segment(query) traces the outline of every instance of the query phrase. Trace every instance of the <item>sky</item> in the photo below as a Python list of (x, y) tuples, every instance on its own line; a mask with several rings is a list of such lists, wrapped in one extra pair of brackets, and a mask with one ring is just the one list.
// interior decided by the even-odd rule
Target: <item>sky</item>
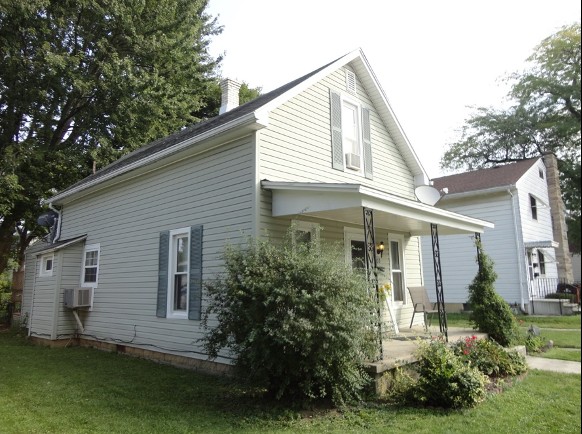
[(214, 56), (224, 54), (220, 76), (246, 82), (252, 87), (261, 87), (264, 94), (358, 48), (362, 49), (406, 135), (431, 179), (448, 173), (440, 169), (439, 162), (448, 144), (458, 138), (460, 129), (475, 107), (483, 106), (501, 108), (508, 103), (505, 97), (510, 88), (504, 78), (525, 68), (527, 59), (542, 40), (558, 31), (562, 26), (580, 22), (581, 10), (580, 0), (432, 0), (210, 0), (207, 12), (218, 19), (223, 28), (222, 34), (213, 37), (209, 52)]

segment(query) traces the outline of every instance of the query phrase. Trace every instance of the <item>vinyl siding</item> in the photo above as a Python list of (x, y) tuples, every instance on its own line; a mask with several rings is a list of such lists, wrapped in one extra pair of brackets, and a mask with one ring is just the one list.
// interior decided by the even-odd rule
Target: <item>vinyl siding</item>
[[(523, 260), (523, 253), (517, 251), (515, 228), (511, 205), (511, 196), (507, 193), (501, 193), (496, 195), (491, 195), (482, 200), (466, 200), (443, 204), (442, 208), (495, 223), (495, 229), (486, 229), (481, 238), (484, 252), (489, 255), (494, 262), (498, 278), (495, 285), (497, 291), (508, 303), (521, 302), (519, 267), (518, 261)], [(445, 303), (466, 303), (468, 296), (468, 287), (477, 273), (476, 252), (473, 235), (457, 235), (439, 236), (440, 256)], [(436, 301), (432, 243), (430, 237), (422, 237), (422, 246), (424, 269), (424, 277), (431, 301)], [(527, 299), (527, 290), (523, 287)]]
[[(371, 100), (364, 91), (361, 83), (357, 80), (357, 100), (365, 107), (370, 109), (370, 114), (373, 172), (373, 181), (348, 169), (341, 171), (332, 169), (329, 89), (346, 94), (345, 87), (345, 71), (341, 68), (269, 113), (269, 128), (257, 132), (257, 141), (259, 145), (259, 179), (267, 179), (271, 181), (343, 183), (357, 183), (414, 200), (414, 183), (413, 176), (393, 140), (374, 109)], [(261, 191), (260, 216), (261, 227), (276, 230), (277, 223), (271, 219), (271, 197), (269, 192)]]
[(29, 325), (30, 333), (43, 338), (52, 339), (56, 339), (54, 328), (55, 324), (54, 320), (55, 300), (55, 289), (59, 276), (59, 271), (62, 265), (60, 255), (55, 253), (53, 259), (53, 272), (52, 276), (40, 276), (39, 273), (41, 264), (36, 255), (28, 255), (27, 267), (30, 263), (32, 274), (27, 273), (26, 280), (30, 279), (34, 282), (34, 286), (27, 286), (25, 282), (25, 292), (29, 292), (34, 291), (34, 302), (23, 307), (23, 311), (30, 314)]
[[(252, 233), (254, 206), (254, 158), (252, 137), (242, 140), (200, 155), (191, 157), (68, 204), (64, 207), (61, 239), (66, 239), (84, 233), (88, 234), (86, 244), (100, 243), (98, 286), (94, 290), (93, 304), (91, 312), (81, 312), (86, 337), (201, 357), (197, 341), (203, 335), (200, 321), (156, 317), (159, 235), (161, 231), (199, 225), (204, 226), (203, 247), (203, 280), (222, 270), (221, 256), (226, 243), (237, 243)], [(71, 259), (70, 270), (62, 285), (79, 284), (81, 255)], [(71, 330), (71, 322), (63, 321), (59, 330), (64, 334)]]

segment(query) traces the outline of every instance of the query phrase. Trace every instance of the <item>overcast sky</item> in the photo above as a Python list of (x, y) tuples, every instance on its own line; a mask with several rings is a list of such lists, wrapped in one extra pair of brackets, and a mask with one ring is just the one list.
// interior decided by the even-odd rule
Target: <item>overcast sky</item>
[(362, 49), (386, 94), (390, 104), (429, 176), (433, 178), (443, 174), (438, 164), (447, 143), (453, 142), (470, 111), (469, 106), (487, 106), (502, 107), (508, 89), (502, 78), (513, 72), (523, 69), (525, 60), (542, 40), (564, 26), (580, 21), (581, 11), (580, 0), (439, 0), (396, 1), (388, 0), (210, 0), (208, 12), (224, 27), (223, 33), (213, 38), (211, 49), (212, 55), (226, 54), (222, 66), (222, 76), (247, 82), (252, 87), (261, 87), (265, 93), (358, 48)]

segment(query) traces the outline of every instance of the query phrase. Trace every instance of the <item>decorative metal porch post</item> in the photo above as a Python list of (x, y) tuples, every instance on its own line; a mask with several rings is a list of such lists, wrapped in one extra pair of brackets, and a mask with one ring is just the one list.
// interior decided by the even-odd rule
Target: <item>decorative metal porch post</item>
[(447, 323), (444, 300), (444, 296), (442, 280), (442, 276), (440, 256), (440, 250), (437, 225), (431, 222), (431, 232), (433, 252), (434, 271), (437, 301), (437, 305), (439, 317), (440, 332), (445, 335), (446, 342), (448, 342), (448, 330)]
[(375, 235), (373, 216), (373, 210), (369, 208), (363, 207), (365, 252), (366, 269), (366, 273), (368, 288), (368, 293), (374, 291), (376, 297), (377, 307), (377, 321), (379, 349), (379, 360), (383, 359), (382, 331), (381, 327), (382, 321), (380, 303), (378, 281), (378, 275), (376, 250)]

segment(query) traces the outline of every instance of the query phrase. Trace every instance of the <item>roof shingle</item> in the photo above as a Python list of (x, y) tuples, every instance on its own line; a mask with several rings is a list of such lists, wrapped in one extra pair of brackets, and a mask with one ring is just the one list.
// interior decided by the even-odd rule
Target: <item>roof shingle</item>
[(533, 165), (540, 158), (532, 158), (514, 163), (473, 171), (441, 177), (433, 179), (433, 186), (439, 191), (444, 188), (448, 189), (448, 194), (462, 193), (466, 192), (483, 190), (498, 187), (514, 185)]

